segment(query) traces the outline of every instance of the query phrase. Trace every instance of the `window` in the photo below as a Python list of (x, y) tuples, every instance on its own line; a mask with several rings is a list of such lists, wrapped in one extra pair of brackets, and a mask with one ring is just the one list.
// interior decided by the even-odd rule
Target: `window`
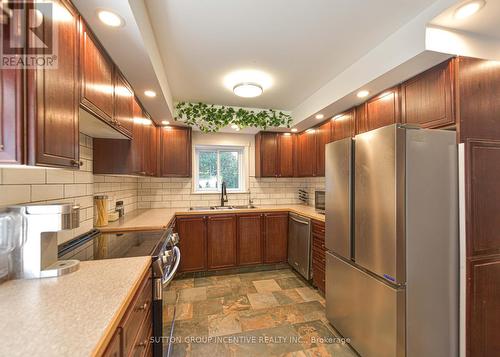
[(228, 191), (244, 191), (243, 158), (243, 147), (207, 146), (197, 146), (195, 149), (196, 161), (194, 177), (195, 177), (194, 188), (194, 192), (220, 192), (222, 183), (225, 182)]

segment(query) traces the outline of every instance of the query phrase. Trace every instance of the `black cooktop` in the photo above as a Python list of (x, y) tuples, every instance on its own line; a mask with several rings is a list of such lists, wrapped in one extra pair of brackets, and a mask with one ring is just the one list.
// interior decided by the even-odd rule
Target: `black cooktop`
[(58, 256), (60, 260), (76, 259), (82, 261), (142, 256), (155, 256), (161, 249), (167, 237), (167, 231), (163, 230), (159, 231), (144, 231), (116, 233), (102, 233), (98, 230), (94, 230), (59, 246), (58, 252)]

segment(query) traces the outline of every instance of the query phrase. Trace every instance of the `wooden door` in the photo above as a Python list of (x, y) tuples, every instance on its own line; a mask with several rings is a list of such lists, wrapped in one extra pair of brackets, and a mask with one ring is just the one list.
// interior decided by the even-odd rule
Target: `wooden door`
[(262, 214), (243, 214), (237, 216), (237, 223), (238, 255), (238, 265), (245, 265), (258, 264), (263, 262), (262, 221)]
[(400, 103), (399, 88), (392, 88), (382, 93), (366, 102), (365, 109), (366, 110), (365, 117), (365, 127), (367, 131), (386, 126), (392, 124), (400, 122)]
[(113, 122), (114, 98), (113, 63), (95, 38), (84, 23), (82, 24), (81, 47), (80, 66), (81, 88), (81, 105), (87, 110), (96, 116), (108, 122)]
[(439, 128), (454, 125), (455, 121), (453, 101), (453, 61), (449, 60), (424, 72), (402, 84), (401, 88), (402, 108), (402, 122), (405, 123), (417, 124), (424, 128)]
[(296, 135), (292, 134), (287, 133), (283, 134), (278, 134), (278, 177), (293, 177), (295, 173), (295, 155)]
[(188, 216), (184, 217), (176, 217), (176, 228), (179, 235), (179, 246), (182, 256), (179, 268), (181, 272), (196, 271), (204, 271), (207, 267), (207, 250), (206, 217), (200, 216)]
[(236, 215), (213, 215), (208, 217), (207, 223), (208, 241), (207, 255), (208, 269), (216, 269), (232, 267), (237, 265)]
[(325, 176), (325, 145), (331, 141), (331, 121), (329, 120), (324, 123), (316, 128), (316, 152), (315, 159), (316, 157), (315, 168), (315, 173), (314, 171), (315, 176)]
[(288, 227), (288, 213), (268, 213), (264, 215), (264, 238), (265, 242), (264, 247), (264, 263), (278, 263), (287, 261)]
[(350, 110), (335, 116), (332, 120), (332, 141), (335, 141), (354, 136), (355, 128), (355, 123), (356, 111), (354, 108)]
[(278, 138), (277, 133), (263, 132), (260, 134), (261, 138), (260, 143), (261, 167), (261, 177), (278, 177)]
[(134, 108), (134, 97), (132, 89), (123, 76), (117, 71), (115, 71), (114, 101), (114, 122), (120, 132), (129, 137), (132, 137), (133, 118)]
[(163, 177), (191, 177), (191, 129), (182, 127), (165, 126), (160, 128), (161, 133), (160, 136), (160, 175)]
[[(36, 165), (79, 168), (80, 164), (79, 159), (79, 127), (78, 123), (80, 94), (79, 71), (79, 15), (68, 0), (53, 0), (61, 13), (52, 19), (58, 29), (57, 33), (58, 39), (57, 69), (39, 68), (27, 70), (27, 112), (29, 133), (28, 140), (29, 146), (28, 150), (29, 164)], [(50, 32), (45, 26), (49, 25), (50, 21), (44, 21), (44, 35), (48, 36)], [(33, 6), (37, 6), (37, 2)]]
[[(22, 137), (23, 139), (22, 106), (23, 100), (22, 77), (22, 71), (19, 69), (2, 69), (0, 72), (0, 163), (15, 164), (23, 163), (22, 149), (23, 145)], [(6, 31), (1, 35), (6, 36)]]
[(297, 137), (297, 149), (296, 153), (297, 159), (297, 175), (300, 177), (311, 177), (315, 175), (316, 150), (315, 133), (315, 129), (311, 129), (301, 133)]

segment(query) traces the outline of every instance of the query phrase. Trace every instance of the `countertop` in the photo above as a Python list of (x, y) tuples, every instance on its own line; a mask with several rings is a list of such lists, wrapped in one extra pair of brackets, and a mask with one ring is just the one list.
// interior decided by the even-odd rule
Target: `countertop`
[(79, 270), (71, 274), (55, 278), (24, 280), (12, 280), (0, 285), (0, 356), (85, 356), (102, 354), (118, 324), (139, 287), (140, 283), (149, 271), (151, 257), (136, 257), (132, 258), (115, 259), (81, 262)]
[(314, 207), (302, 205), (264, 205), (251, 209), (221, 210), (191, 211), (183, 209), (143, 209), (137, 210), (125, 215), (117, 221), (111, 223), (104, 227), (96, 227), (101, 231), (105, 233), (128, 231), (147, 230), (155, 230), (162, 229), (168, 226), (175, 216), (214, 214), (260, 213), (261, 212), (281, 212), (286, 211), (295, 213), (321, 222), (325, 222), (325, 215), (319, 213), (315, 211)]

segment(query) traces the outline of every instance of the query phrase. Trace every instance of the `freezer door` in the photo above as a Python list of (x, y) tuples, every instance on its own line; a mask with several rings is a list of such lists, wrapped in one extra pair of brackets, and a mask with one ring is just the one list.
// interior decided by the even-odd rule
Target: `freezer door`
[(355, 211), (354, 226), (355, 248), (355, 261), (359, 265), (387, 280), (399, 284), (405, 282), (405, 241), (404, 222), (405, 206), (404, 197), (405, 175), (405, 130), (396, 125), (392, 125), (355, 136), (355, 163), (354, 167), (355, 177)]
[(326, 311), (328, 320), (340, 333), (344, 337), (350, 339), (350, 344), (361, 356), (378, 357), (397, 357), (405, 355), (405, 292), (403, 288), (397, 289), (357, 268), (350, 262), (345, 261), (327, 251), (326, 256)]
[(325, 197), (326, 219), (325, 230), (325, 245), (327, 249), (347, 259), (352, 259), (351, 220), (351, 193), (352, 151), (352, 138), (347, 138), (326, 145), (325, 160)]

